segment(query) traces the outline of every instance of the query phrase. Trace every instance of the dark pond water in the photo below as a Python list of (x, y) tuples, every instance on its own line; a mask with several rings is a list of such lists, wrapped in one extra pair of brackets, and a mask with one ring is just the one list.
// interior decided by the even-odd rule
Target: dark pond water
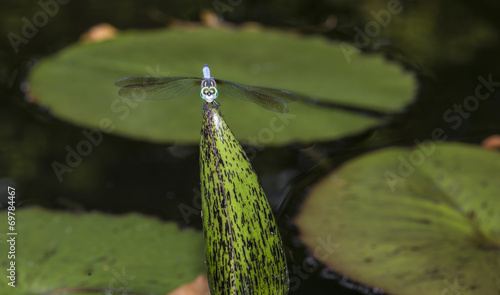
[[(82, 128), (52, 117), (50, 111), (27, 101), (23, 94), (27, 72), (38, 60), (55, 52), (78, 40), (80, 35), (96, 24), (106, 22), (120, 29), (142, 29), (161, 28), (179, 21), (199, 22), (202, 10), (218, 10), (225, 20), (237, 24), (251, 21), (272, 27), (354, 43), (362, 50), (381, 53), (415, 72), (419, 82), (415, 102), (386, 126), (340, 141), (255, 150), (247, 149), (257, 153), (253, 163), (282, 227), (293, 275), (300, 282), (293, 286), (292, 294), (354, 294), (376, 292), (329, 271), (308, 255), (305, 248), (297, 242), (297, 233), (291, 223), (309, 186), (324, 173), (351, 158), (371, 150), (387, 146), (412, 146), (416, 141), (428, 139), (436, 127), (446, 131), (447, 140), (478, 144), (487, 137), (500, 131), (500, 98), (497, 85), (493, 85), (491, 97), (475, 106), (463, 107), (467, 97), (475, 94), (480, 77), (500, 82), (499, 3), (492, 1), (441, 1), (437, 4), (414, 1), (400, 1), (404, 11), (387, 21), (369, 12), (372, 4), (380, 2), (383, 8), (389, 1), (240, 1), (64, 1), (47, 21), (21, 40), (9, 38), (9, 33), (21, 34), (26, 20), (30, 21), (41, 8), (37, 1), (3, 1), (1, 10), (0, 93), (0, 200), (5, 207), (6, 185), (16, 186), (18, 193), (20, 207), (38, 205), (48, 208), (71, 211), (98, 211), (115, 213), (138, 212), (177, 222), (182, 225), (202, 229), (198, 213), (182, 213), (178, 206), (183, 204), (193, 208), (199, 197), (199, 177), (198, 146), (152, 144), (110, 135), (62, 181), (58, 181), (51, 166), (52, 161), (63, 161), (67, 153), (66, 147), (75, 145), (82, 137)], [(380, 31), (372, 37), (360, 36), (368, 22), (377, 20)]]

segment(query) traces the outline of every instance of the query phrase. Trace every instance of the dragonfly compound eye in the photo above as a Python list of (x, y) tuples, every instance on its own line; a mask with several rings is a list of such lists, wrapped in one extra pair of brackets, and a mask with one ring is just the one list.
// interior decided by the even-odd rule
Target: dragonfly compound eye
[(210, 89), (207, 87), (203, 87), (201, 90), (200, 95), (202, 99), (205, 99), (206, 95), (209, 95)]
[(213, 95), (214, 99), (218, 97), (218, 92), (217, 88), (213, 87), (210, 87), (210, 93)]

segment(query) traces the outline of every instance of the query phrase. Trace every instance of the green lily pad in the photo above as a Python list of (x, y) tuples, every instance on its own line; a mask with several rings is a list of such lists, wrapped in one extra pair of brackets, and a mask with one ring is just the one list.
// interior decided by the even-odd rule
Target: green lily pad
[(316, 185), (307, 198), (300, 213), (295, 222), (300, 231), (302, 240), (316, 257), (332, 269), (362, 283), (399, 295), (422, 294), (500, 294), (500, 188), (500, 154), (461, 144), (442, 144), (426, 143), (413, 149), (393, 148), (377, 151), (353, 160), (332, 173)]
[[(164, 294), (193, 279), (205, 271), (202, 233), (191, 230), (179, 230), (175, 224), (162, 222), (135, 214), (120, 216), (101, 214), (71, 214), (34, 208), (30, 209), (16, 210), (15, 259), (7, 259), (10, 245), (6, 241), (13, 236), (3, 234), (0, 243), (0, 267), (5, 271), (0, 280), (0, 294), (44, 294), (50, 290), (71, 289), (102, 290), (90, 292), (103, 294), (106, 289), (115, 289), (115, 294), (124, 291)], [(14, 261), (16, 269), (16, 288), (8, 286), (7, 270), (10, 265), (10, 261)], [(5, 211), (0, 213), (0, 219), (7, 222), (7, 215)]]
[[(139, 32), (125, 32), (114, 39), (92, 44), (76, 44), (41, 62), (35, 67), (30, 77), (31, 90), (38, 102), (46, 106), (56, 115), (71, 122), (91, 128), (101, 128), (124, 136), (156, 142), (198, 144), (203, 101), (198, 94), (173, 100), (136, 101), (118, 97), (114, 81), (129, 76), (188, 76), (201, 77), (203, 64), (209, 64), (213, 77), (239, 83), (284, 89), (330, 101), (390, 113), (396, 112), (408, 104), (414, 95), (415, 81), (413, 75), (403, 71), (399, 65), (393, 64), (376, 55), (360, 55), (357, 49), (344, 43), (337, 44), (318, 37), (302, 37), (275, 31), (228, 30), (200, 28), (178, 28), (166, 30)], [(286, 114), (275, 114), (249, 102), (228, 97), (221, 92), (217, 100), (221, 103), (221, 112), (236, 132), (237, 137), (240, 141), (256, 145), (280, 145), (296, 141), (313, 141), (328, 140), (356, 133), (381, 123), (381, 119), (300, 102), (289, 104), (290, 113)]]

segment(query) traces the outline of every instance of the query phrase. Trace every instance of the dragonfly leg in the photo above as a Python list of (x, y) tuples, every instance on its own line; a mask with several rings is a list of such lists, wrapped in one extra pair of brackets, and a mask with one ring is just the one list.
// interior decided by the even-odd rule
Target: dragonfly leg
[(208, 103), (205, 101), (205, 102), (202, 109), (202, 114), (204, 115), (205, 114)]
[[(218, 107), (220, 106), (220, 102), (219, 104), (218, 102), (214, 100), (214, 101), (211, 102), (211, 105), (214, 107), (220, 112), (219, 108)], [(204, 115), (206, 111), (208, 103), (209, 102), (205, 102), (202, 109), (202, 114)]]
[(218, 107), (220, 106), (220, 102), (219, 104), (218, 102), (214, 100), (213, 102), (212, 100), (212, 104), (219, 112), (220, 114), (220, 111)]

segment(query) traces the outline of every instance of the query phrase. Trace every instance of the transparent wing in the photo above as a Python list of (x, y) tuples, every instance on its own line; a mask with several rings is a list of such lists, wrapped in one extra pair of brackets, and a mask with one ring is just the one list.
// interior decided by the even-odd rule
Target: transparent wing
[(245, 85), (226, 81), (217, 79), (215, 78), (220, 95), (228, 95), (236, 98), (248, 100), (268, 110), (279, 113), (287, 113), (288, 111), (286, 104), (297, 101), (297, 97), (289, 91), (271, 88)]
[(191, 77), (161, 77), (157, 78), (153, 77), (126, 77), (115, 82), (115, 86), (121, 87), (118, 92), (118, 95), (125, 98), (143, 100), (158, 100), (171, 99), (186, 96), (200, 91), (201, 78)]

